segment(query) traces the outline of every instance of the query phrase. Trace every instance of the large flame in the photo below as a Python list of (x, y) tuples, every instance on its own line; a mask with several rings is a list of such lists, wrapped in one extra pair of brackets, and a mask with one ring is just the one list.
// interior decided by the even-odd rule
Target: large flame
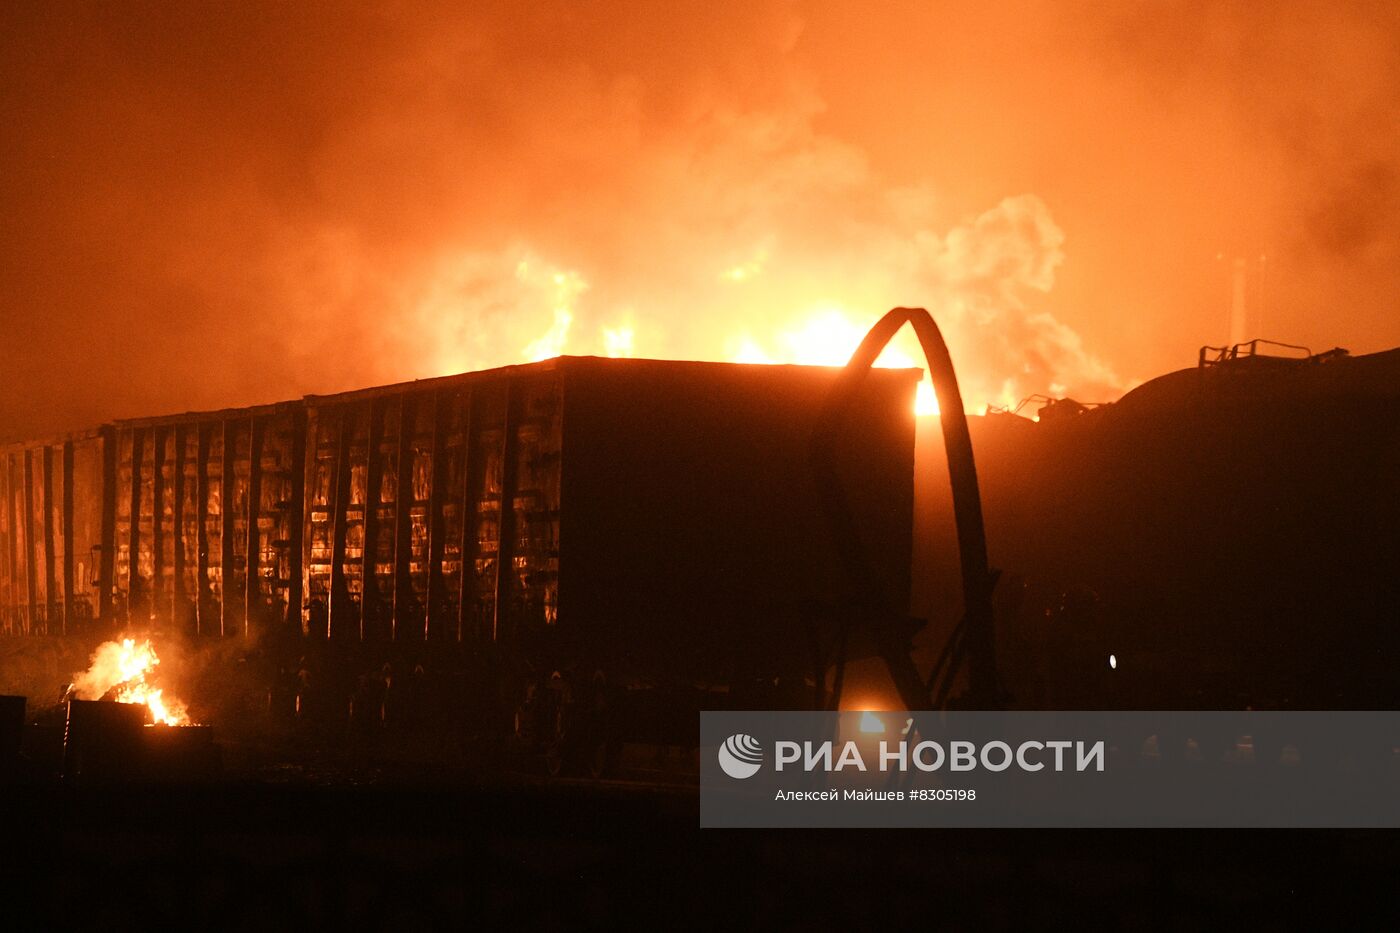
[(148, 707), (156, 723), (174, 726), (188, 724), (189, 720), (185, 704), (177, 699), (164, 697), (164, 691), (146, 682), (160, 661), (149, 639), (137, 643), (135, 639), (104, 642), (93, 652), (89, 669), (74, 676), (73, 693), (80, 699), (97, 700), (110, 695), (116, 702), (142, 704)]
[[(942, 229), (928, 215), (882, 225), (834, 245), (776, 233), (757, 236), (755, 246), (698, 241), (682, 251), (683, 261), (645, 247), (646, 261), (621, 276), (544, 257), (521, 245), (493, 252), (446, 253), (425, 272), (430, 285), (418, 295), (420, 325), (440, 337), (431, 343), (429, 366), (434, 373), (450, 373), (571, 354), (714, 360), (761, 364), (845, 365), (870, 327), (892, 304), (918, 303), (934, 313), (955, 361), (965, 409), (977, 415), (990, 406), (1012, 406), (1033, 393), (1068, 394), (1094, 401), (1112, 401), (1130, 386), (1084, 344), (1078, 333), (1051, 314), (1046, 301), (1064, 257), (1064, 235), (1041, 198), (1023, 195), (1006, 198), (979, 214)], [(905, 328), (882, 353), (876, 366), (923, 369), (923, 355), (911, 329)], [(927, 377), (917, 387), (915, 414), (937, 415), (939, 402)]]

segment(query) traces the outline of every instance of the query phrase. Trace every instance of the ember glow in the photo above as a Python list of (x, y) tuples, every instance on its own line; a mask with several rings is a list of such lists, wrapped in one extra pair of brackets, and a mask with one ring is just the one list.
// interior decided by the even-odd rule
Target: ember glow
[(138, 642), (129, 638), (119, 642), (111, 641), (101, 644), (93, 654), (89, 668), (75, 676), (73, 690), (78, 699), (97, 700), (107, 698), (123, 703), (143, 704), (148, 706), (155, 722), (173, 727), (190, 723), (185, 704), (176, 698), (164, 696), (163, 689), (152, 686), (148, 681), (160, 661), (149, 639)]

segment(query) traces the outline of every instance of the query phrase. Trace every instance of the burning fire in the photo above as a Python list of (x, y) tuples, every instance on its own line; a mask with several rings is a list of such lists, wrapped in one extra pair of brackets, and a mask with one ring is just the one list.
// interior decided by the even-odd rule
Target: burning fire
[[(843, 246), (836, 240), (813, 245), (802, 237), (764, 233), (748, 244), (726, 237), (718, 258), (715, 244), (705, 242), (679, 267), (651, 255), (620, 275), (602, 263), (591, 270), (548, 258), (519, 243), (496, 251), (444, 251), (425, 266), (425, 284), (409, 293), (418, 327), (441, 336), (431, 344), (430, 372), (448, 374), (572, 354), (844, 367), (871, 326), (894, 304), (915, 303), (931, 309), (955, 362), (965, 411), (977, 415), (990, 406), (1011, 407), (1036, 392), (1112, 401), (1130, 387), (1045, 305), (1064, 257), (1064, 235), (1042, 200), (1029, 194), (1005, 198), (989, 209), (942, 230), (922, 208), (882, 232)], [(905, 327), (881, 353), (876, 366), (923, 369), (927, 367), (913, 329)], [(927, 374), (916, 389), (915, 415), (935, 416), (940, 408)]]
[[(622, 273), (596, 261), (591, 269), (539, 255), (522, 243), (496, 251), (444, 251), (425, 267), (426, 284), (409, 295), (420, 327), (436, 334), (430, 371), (446, 374), (572, 354), (844, 367), (869, 329), (891, 305), (911, 302), (931, 309), (955, 362), (965, 411), (977, 415), (990, 406), (1009, 407), (1038, 392), (1110, 401), (1132, 387), (1090, 349), (1077, 331), (1055, 317), (1047, 303), (1065, 254), (1065, 236), (1041, 198), (1027, 194), (1008, 197), (981, 213), (944, 228), (925, 207), (911, 204), (909, 217), (887, 218), (847, 242), (840, 235), (814, 242), (791, 229), (700, 242), (678, 266), (645, 250), (646, 258)], [(876, 366), (926, 369), (914, 331), (905, 327), (881, 353)], [(926, 375), (916, 388), (915, 414), (938, 415), (937, 395)]]
[(149, 638), (138, 643), (130, 637), (119, 642), (111, 641), (101, 644), (93, 654), (89, 668), (75, 676), (72, 693), (81, 699), (97, 700), (109, 696), (117, 702), (143, 704), (148, 707), (156, 723), (173, 726), (189, 724), (186, 705), (174, 697), (166, 698), (162, 689), (151, 686), (146, 680), (160, 662)]
[[(731, 350), (732, 362), (767, 364), (784, 363), (827, 366), (844, 366), (859, 345), (873, 319), (863, 326), (857, 323), (840, 307), (827, 307), (816, 311), (798, 326), (781, 331), (768, 349), (748, 335), (740, 338)], [(917, 351), (917, 343), (906, 329), (887, 346), (876, 361), (876, 366), (894, 368), (922, 368), (922, 364), (909, 352), (908, 343)], [(921, 416), (938, 415), (938, 403), (931, 383), (926, 376), (917, 385), (914, 414)]]

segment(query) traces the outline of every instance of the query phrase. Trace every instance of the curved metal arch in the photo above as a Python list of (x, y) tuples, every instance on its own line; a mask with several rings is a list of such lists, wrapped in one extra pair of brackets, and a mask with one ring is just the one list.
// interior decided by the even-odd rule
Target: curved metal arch
[(969, 661), (969, 692), (965, 700), (972, 708), (993, 709), (1002, 701), (996, 673), (992, 594), (998, 576), (989, 567), (979, 487), (968, 426), (953, 364), (941, 332), (927, 309), (899, 307), (885, 314), (869, 331), (848, 362), (826, 402), (813, 436), (813, 459), (828, 518), (860, 600), (884, 620), (877, 633), (883, 657), (904, 703), (911, 710), (929, 708), (943, 660), (926, 684), (913, 662), (907, 628), (893, 623), (904, 615), (880, 591), (832, 461), (833, 442), (853, 399), (878, 356), (904, 324), (912, 324), (926, 360), (939, 405), (941, 426), (948, 462), (958, 541), (965, 614), (943, 655), (951, 664), (938, 695), (941, 704), (964, 650)]

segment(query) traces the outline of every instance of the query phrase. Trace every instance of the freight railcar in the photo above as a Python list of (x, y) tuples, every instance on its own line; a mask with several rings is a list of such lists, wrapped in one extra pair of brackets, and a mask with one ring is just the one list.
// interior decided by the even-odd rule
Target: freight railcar
[(107, 471), (106, 453), (111, 447), (109, 429), (74, 433), (35, 442), (0, 447), (0, 631), (5, 635), (59, 635), (93, 628), (99, 619), (112, 619), (111, 609), (96, 584), (103, 545), (113, 524), (113, 516), (104, 512), (103, 489), (113, 485)]
[[(1272, 357), (1247, 345), (1203, 357), (1200, 365), (1152, 379), (1111, 405), (1087, 409), (1061, 403), (1045, 406), (1038, 421), (1005, 412), (970, 419), (993, 564), (1004, 571), (997, 595), (999, 670), (1010, 704), (1035, 708), (1220, 709), (1390, 709), (1400, 703), (1400, 462), (1400, 349), (1354, 357), (1341, 352)], [(920, 498), (936, 507), (921, 511), (920, 539), (938, 540), (951, 517), (937, 445), (920, 446)], [(952, 568), (945, 568), (932, 590), (951, 593)]]
[[(824, 662), (817, 656), (850, 597), (808, 468), (811, 429), (838, 369), (564, 357), (551, 361), (247, 408), (114, 422), (87, 433), (0, 448), (0, 612), (6, 634), (96, 636), (143, 629), (194, 638), (242, 638), (280, 656), (326, 659), (343, 694), (350, 675), (384, 664), (445, 666), (478, 685), (471, 703), (515, 710), (514, 725), (527, 732), (557, 712), (525, 701), (552, 686), (555, 699), (646, 686), (726, 691), (757, 703), (778, 703), (772, 689), (812, 682)], [(837, 457), (850, 482), (865, 544), (895, 605), (908, 604), (913, 509), (914, 371), (879, 371), (867, 383)]]

